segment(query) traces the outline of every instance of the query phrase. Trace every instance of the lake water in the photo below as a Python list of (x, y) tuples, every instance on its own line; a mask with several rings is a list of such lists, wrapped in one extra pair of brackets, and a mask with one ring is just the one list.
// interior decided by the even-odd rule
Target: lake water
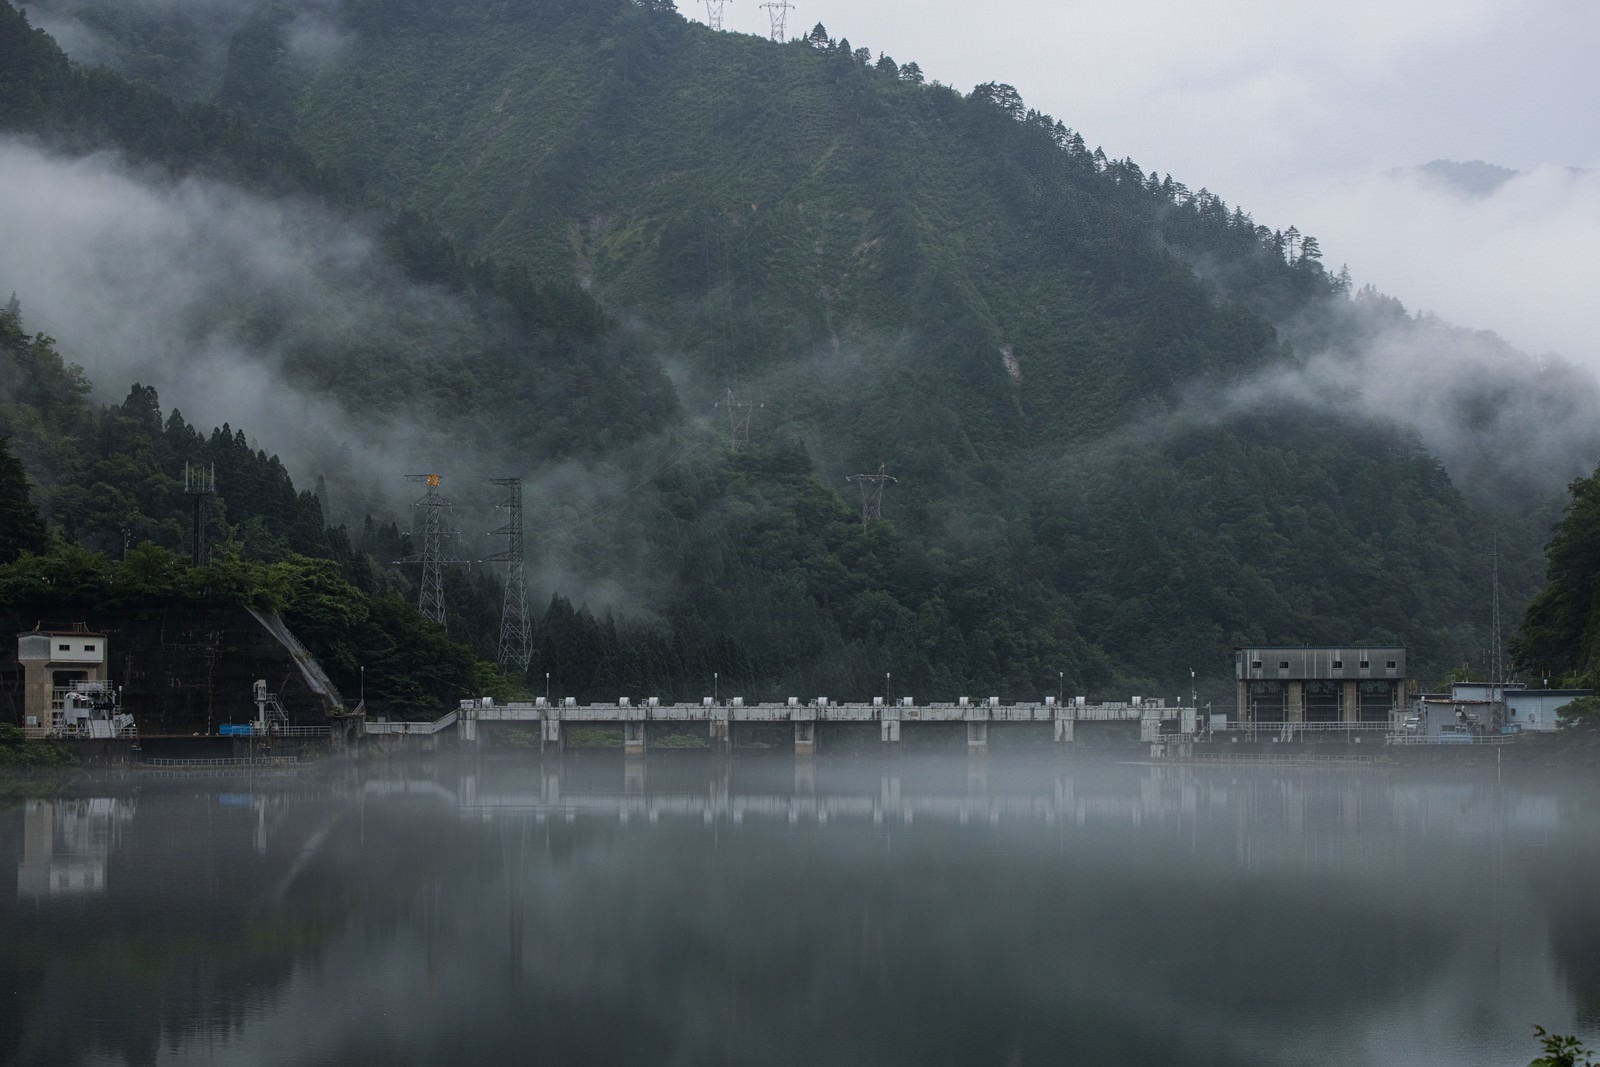
[(0, 859), (16, 880), (0, 897), (0, 1064), (1087, 1064), (1524, 1065), (1537, 1053), (1532, 1024), (1595, 1038), (1600, 1030), (1600, 790), (1590, 783), (1471, 767), (1407, 773), (1357, 767), (1163, 766), (989, 758), (807, 761), (665, 753), (630, 767), (621, 757), (374, 763), (241, 778), (119, 776), (12, 790), (0, 805)]

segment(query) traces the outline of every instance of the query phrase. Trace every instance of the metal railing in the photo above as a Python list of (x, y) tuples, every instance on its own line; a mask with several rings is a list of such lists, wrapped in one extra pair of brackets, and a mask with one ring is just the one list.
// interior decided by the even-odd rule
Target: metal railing
[(139, 737), (137, 723), (128, 725), (108, 737), (96, 738), (88, 732), (76, 731), (64, 726), (61, 716), (57, 714), (51, 725), (39, 726), (23, 726), (25, 740), (126, 740), (137, 741)]
[(1181, 757), (1183, 762), (1273, 764), (1302, 764), (1306, 763), (1363, 765), (1375, 762), (1379, 757), (1375, 755), (1331, 755), (1319, 754), (1243, 753), (1194, 751)]
[(300, 738), (327, 737), (331, 735), (331, 726), (273, 726), (264, 734), (259, 734), (254, 736)]
[(226, 757), (213, 760), (173, 760), (173, 758), (157, 757), (142, 761), (141, 766), (160, 766), (160, 768), (218, 768), (218, 766), (281, 766), (287, 763), (299, 763), (299, 755), (262, 755), (262, 757)]
[(1484, 745), (1497, 746), (1515, 743), (1517, 734), (1422, 734), (1400, 733), (1393, 734), (1387, 739), (1389, 744), (1411, 746), (1427, 745), (1442, 746)]
[(1298, 734), (1368, 734), (1393, 732), (1394, 726), (1389, 720), (1358, 722), (1230, 722), (1225, 730), (1212, 730), (1213, 734), (1241, 735), (1252, 739), (1262, 736), (1291, 737)]
[(456, 725), (459, 715), (459, 710), (450, 712), (438, 719), (430, 722), (396, 721), (374, 721), (369, 719), (365, 721), (363, 728), (367, 735), (429, 736)]

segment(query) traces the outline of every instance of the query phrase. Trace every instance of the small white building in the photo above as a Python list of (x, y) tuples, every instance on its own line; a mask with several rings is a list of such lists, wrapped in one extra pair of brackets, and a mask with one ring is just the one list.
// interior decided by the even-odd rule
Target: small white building
[(1559, 711), (1577, 698), (1594, 695), (1588, 690), (1530, 689), (1520, 683), (1454, 683), (1451, 697), (1466, 700), (1492, 701), (1502, 697), (1505, 707), (1504, 725), (1523, 731), (1550, 732), (1557, 729)]
[(1531, 689), (1520, 683), (1454, 682), (1448, 694), (1425, 694), (1417, 703), (1417, 726), (1422, 733), (1433, 734), (1461, 731), (1482, 732), (1499, 728), (1519, 732), (1553, 732), (1558, 728), (1560, 710), (1577, 698), (1593, 695), (1589, 690), (1555, 689)]
[(17, 658), (24, 672), (24, 726), (31, 736), (42, 736), (52, 732), (62, 722), (67, 693), (86, 686), (94, 687), (106, 685), (107, 635), (80, 629), (68, 631), (33, 631), (19, 634)]

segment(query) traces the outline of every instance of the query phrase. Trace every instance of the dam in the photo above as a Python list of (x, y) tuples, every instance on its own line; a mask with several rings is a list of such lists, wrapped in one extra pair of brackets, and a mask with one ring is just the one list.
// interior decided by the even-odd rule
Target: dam
[(722, 702), (709, 697), (696, 704), (664, 704), (655, 698), (580, 705), (572, 698), (498, 704), (492, 698), (464, 699), (456, 710), (431, 723), (367, 721), (367, 735), (429, 736), (454, 727), (462, 743), (476, 743), (487, 724), (539, 724), (541, 751), (561, 751), (569, 726), (620, 728), (626, 753), (641, 755), (648, 749), (652, 725), (676, 728), (703, 726), (711, 749), (731, 753), (735, 732), (742, 727), (789, 727), (796, 756), (816, 753), (819, 735), (838, 727), (877, 728), (878, 738), (887, 749), (898, 747), (906, 730), (962, 730), (968, 752), (987, 751), (991, 733), (1028, 727), (1062, 745), (1075, 742), (1079, 722), (1137, 722), (1140, 742), (1157, 742), (1165, 731), (1194, 735), (1196, 724), (1195, 709), (1137, 696), (1125, 702), (1090, 704), (1078, 698), (1066, 703), (1049, 696), (1039, 702), (1002, 704), (998, 697), (919, 704), (907, 697), (892, 702), (880, 697), (868, 702), (835, 702), (823, 696), (807, 701), (792, 697), (783, 702), (746, 704), (740, 697)]

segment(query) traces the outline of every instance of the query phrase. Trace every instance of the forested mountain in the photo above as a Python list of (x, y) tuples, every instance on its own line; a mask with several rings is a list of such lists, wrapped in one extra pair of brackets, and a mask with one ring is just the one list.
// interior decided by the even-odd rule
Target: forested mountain
[[(1561, 486), (1599, 457), (1592, 380), (1557, 362), (1534, 363), (1492, 338), (1427, 320), (1325, 268), (1314, 236), (1264, 226), (1212, 193), (1113, 159), (997, 82), (962, 94), (822, 30), (784, 46), (689, 24), (661, 1), (350, 0), (342, 5), (239, 2), (228, 19), (185, 28), (174, 11), (49, 0), (40, 13), (120, 46), (99, 56), (190, 100), (183, 106), (67, 62), (9, 6), (0, 67), (0, 121), (41, 139), (58, 161), (97, 143), (265, 196), (311, 199), (376, 234), (359, 283), (333, 278), (321, 298), (351, 313), (339, 329), (283, 292), (253, 288), (182, 305), (186, 344), (228, 335), (231, 354), (343, 413), (307, 427), (288, 462), (338, 521), (381, 532), (400, 494), (374, 490), (384, 431), (427, 446), (405, 455), (465, 484), (514, 473), (528, 479), (530, 563), (543, 609), (532, 677), (586, 697), (638, 691), (694, 697), (714, 670), (754, 698), (797, 692), (859, 697), (893, 683), (917, 694), (1178, 691), (1192, 668), (1221, 682), (1234, 643), (1405, 642), (1425, 675), (1483, 659), (1496, 542), (1506, 599), (1531, 595)], [(71, 476), (11, 429), (53, 526), (100, 548), (125, 525), (84, 519)], [(493, 588), (481, 573), (454, 592), (463, 638), (492, 644)], [(850, 475), (886, 473), (880, 521), (863, 522)], [(125, 102), (146, 101), (176, 127), (156, 138)], [(143, 364), (166, 396), (182, 366)], [(29, 312), (28, 278), (0, 276)], [(729, 429), (749, 416), (749, 439), (731, 448)]]
[(1588, 477), (1574, 481), (1565, 514), (1546, 550), (1548, 584), (1530, 601), (1521, 632), (1513, 646), (1513, 655), (1531, 671), (1557, 682), (1600, 689), (1600, 469)]
[(1518, 175), (1518, 171), (1479, 160), (1465, 162), (1437, 159), (1413, 169), (1415, 172), (1442, 183), (1468, 196), (1487, 196)]
[[(470, 692), (496, 685), (490, 672), (418, 614), (399, 579), (387, 573), (340, 528), (325, 527), (320, 504), (308, 491), (296, 491), (278, 459), (250, 446), (243, 433), (224, 425), (203, 436), (175, 410), (164, 418), (154, 389), (136, 383), (120, 405), (96, 405), (80, 371), (63, 363), (48, 337), (25, 335), (17, 307), (0, 313), (0, 531), (0, 605), (54, 627), (91, 619), (108, 610), (185, 606), (247, 605), (281, 610), (351, 702), (363, 691), (381, 712), (428, 714)], [(179, 551), (187, 548), (183, 473), (188, 463), (213, 471), (226, 492), (204, 502), (214, 547), (206, 566), (193, 568)], [(26, 469), (45, 487), (46, 510), (61, 541), (52, 544), (31, 498)], [(392, 529), (364, 531), (363, 546), (392, 554), (397, 537)]]

